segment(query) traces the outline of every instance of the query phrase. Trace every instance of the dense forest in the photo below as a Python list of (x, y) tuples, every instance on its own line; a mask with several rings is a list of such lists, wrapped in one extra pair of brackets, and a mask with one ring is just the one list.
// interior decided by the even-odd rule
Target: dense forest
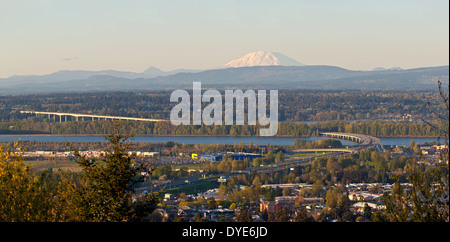
[[(106, 121), (104, 120), (54, 123), (37, 121), (35, 116), (33, 119), (0, 122), (0, 134), (98, 134), (96, 135), (107, 134), (117, 123), (122, 128), (124, 132), (136, 135), (150, 135), (155, 136), (178, 135), (202, 135), (231, 136), (254, 136), (259, 134), (259, 126), (246, 125), (183, 125), (175, 126), (168, 122), (150, 122), (128, 121)], [(277, 136), (308, 137), (313, 136), (317, 136), (319, 132), (342, 132), (364, 134), (380, 137), (431, 137), (438, 136), (438, 131), (425, 123), (382, 121), (359, 121), (350, 123), (343, 121), (332, 121), (321, 123), (279, 123)]]
[[(421, 119), (432, 121), (430, 107), (438, 111), (444, 108), (443, 104), (438, 104), (437, 94), (430, 92), (399, 92), (387, 91), (381, 92), (345, 91), (279, 90), (279, 123), (277, 135), (298, 137), (315, 136), (321, 131), (334, 131), (364, 134), (379, 136), (437, 136), (437, 132), (423, 123)], [(23, 110), (61, 112), (146, 118), (169, 119), (171, 109), (176, 103), (170, 103), (170, 91), (154, 91), (145, 93), (129, 92), (66, 93), (38, 95), (0, 96), (0, 134), (108, 134), (113, 125), (110, 121), (94, 121), (64, 122), (60, 123), (46, 116), (35, 116), (19, 113)], [(124, 131), (137, 135), (221, 135), (241, 136), (257, 135), (259, 131), (259, 126), (243, 125), (218, 125), (206, 126), (184, 125), (174, 126), (169, 122), (152, 122), (118, 121)], [(325, 121), (323, 122), (305, 122), (307, 121)], [(204, 107), (209, 103), (203, 103)]]
[[(439, 105), (437, 93), (429, 91), (410, 91), (406, 92), (394, 91), (332, 91), (310, 90), (279, 90), (279, 121), (283, 122), (347, 120), (374, 119), (395, 119), (399, 120), (410, 117), (414, 120), (426, 118), (430, 115), (428, 103), (438, 111), (444, 107)], [(0, 96), (0, 121), (7, 121), (27, 118), (29, 115), (20, 114), (19, 110), (27, 110), (78, 113), (146, 118), (169, 119), (170, 111), (175, 104), (170, 102), (170, 91), (153, 91), (151, 92), (111, 92), (65, 93), (34, 95)]]

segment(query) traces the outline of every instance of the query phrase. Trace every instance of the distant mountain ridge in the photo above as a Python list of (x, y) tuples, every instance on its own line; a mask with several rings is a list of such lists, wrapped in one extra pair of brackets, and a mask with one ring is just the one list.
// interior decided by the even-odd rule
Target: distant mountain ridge
[(11, 84), (7, 87), (3, 86), (0, 90), (0, 95), (9, 94), (64, 92), (105, 91), (134, 91), (157, 90), (165, 89), (170, 90), (180, 89), (191, 90), (193, 81), (201, 81), (203, 88), (226, 89), (273, 89), (277, 90), (288, 89), (306, 89), (377, 90), (436, 90), (438, 79), (448, 84), (449, 76), (449, 66), (420, 68), (403, 70), (369, 71), (353, 71), (333, 66), (257, 66), (249, 67), (218, 69), (192, 73), (187, 72), (151, 78), (137, 78), (133, 79), (106, 75), (98, 75), (79, 79), (44, 83), (40, 82)]
[(206, 70), (190, 70), (180, 69), (166, 72), (152, 66), (139, 73), (110, 70), (94, 71), (72, 70), (64, 70), (45, 75), (14, 76), (7, 78), (0, 78), (0, 95), (11, 94), (61, 92), (100, 91), (131, 91), (165, 89), (192, 89), (192, 82), (198, 81), (202, 82), (202, 87), (207, 88), (226, 89), (230, 88), (253, 89), (334, 89), (347, 90), (351, 89), (368, 90), (436, 90), (437, 80), (449, 83), (449, 66), (428, 67), (409, 69), (403, 69), (396, 67), (389, 69), (378, 67), (370, 71), (356, 71), (334, 66), (316, 65), (305, 65), (280, 53), (264, 51), (257, 51), (233, 60), (218, 69)]
[(46, 75), (18, 75), (12, 76), (8, 78), (0, 78), (0, 85), (6, 87), (19, 84), (20, 83), (24, 84), (27, 83), (48, 83), (65, 81), (85, 79), (90, 78), (96, 76), (110, 76), (120, 78), (134, 79), (139, 78), (151, 78), (159, 76), (163, 76), (172, 75), (181, 72), (199, 72), (202, 70), (197, 70), (179, 69), (165, 72), (155, 67), (149, 67), (144, 71), (140, 73), (122, 71), (110, 70), (93, 71), (79, 70), (63, 70), (59, 71)]

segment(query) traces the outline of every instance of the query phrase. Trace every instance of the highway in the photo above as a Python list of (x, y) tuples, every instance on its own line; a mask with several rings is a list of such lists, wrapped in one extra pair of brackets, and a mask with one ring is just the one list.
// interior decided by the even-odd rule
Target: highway
[(156, 192), (176, 188), (180, 188), (185, 186), (194, 185), (205, 183), (213, 181), (217, 181), (218, 177), (223, 176), (227, 176), (232, 177), (244, 174), (259, 173), (270, 173), (292, 168), (294, 167), (310, 165), (314, 159), (324, 157), (332, 157), (338, 158), (339, 156), (351, 154), (348, 152), (339, 152), (337, 153), (331, 153), (319, 155), (313, 157), (297, 159), (290, 159), (274, 164), (248, 168), (241, 171), (235, 171), (216, 174), (214, 176), (203, 178), (200, 177), (207, 174), (207, 172), (193, 176), (177, 179), (176, 179), (161, 183), (136, 189), (137, 193), (141, 193), (145, 191), (150, 192)]
[(147, 187), (137, 189), (138, 193), (153, 191), (153, 192), (192, 185), (205, 183), (207, 182), (216, 181), (219, 176), (227, 176), (231, 177), (243, 174), (260, 173), (271, 173), (296, 167), (310, 165), (314, 159), (325, 157), (335, 157), (336, 159), (342, 156), (346, 156), (356, 152), (362, 149), (373, 147), (379, 151), (384, 152), (384, 150), (379, 139), (373, 136), (354, 134), (334, 132), (325, 132), (320, 134), (323, 136), (348, 140), (356, 143), (356, 146), (352, 149), (340, 149), (336, 148), (326, 149), (301, 149), (293, 150), (294, 153), (311, 152), (333, 152), (331, 153), (323, 154), (306, 158), (294, 159), (286, 159), (285, 161), (273, 164), (247, 168), (241, 171), (234, 171), (225, 173), (221, 173), (209, 178), (200, 179), (201, 175), (206, 175), (206, 173), (199, 175), (180, 179), (173, 180)]

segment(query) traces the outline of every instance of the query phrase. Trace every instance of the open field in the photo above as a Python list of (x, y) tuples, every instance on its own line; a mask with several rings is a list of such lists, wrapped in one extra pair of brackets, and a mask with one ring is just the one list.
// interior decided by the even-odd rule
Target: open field
[(161, 193), (179, 194), (183, 192), (186, 194), (198, 194), (196, 193), (204, 192), (210, 189), (218, 188), (219, 187), (219, 183), (217, 181), (213, 181), (209, 182), (191, 185), (178, 188), (169, 189), (166, 191)]
[(74, 172), (78, 172), (81, 171), (81, 167), (74, 161), (66, 160), (41, 160), (33, 161), (27, 160), (29, 161), (24, 161), (24, 164), (30, 167), (31, 169), (39, 171), (50, 169), (54, 169), (69, 170)]

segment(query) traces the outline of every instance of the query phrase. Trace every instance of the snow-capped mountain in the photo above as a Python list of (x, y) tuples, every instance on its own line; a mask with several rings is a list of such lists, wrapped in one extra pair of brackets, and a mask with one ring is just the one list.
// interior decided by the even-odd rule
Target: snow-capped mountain
[(275, 52), (263, 51), (258, 51), (247, 54), (241, 58), (235, 59), (227, 63), (223, 66), (224, 68), (235, 67), (235, 68), (239, 67), (262, 66), (303, 66), (304, 64), (298, 62), (280, 53)]

